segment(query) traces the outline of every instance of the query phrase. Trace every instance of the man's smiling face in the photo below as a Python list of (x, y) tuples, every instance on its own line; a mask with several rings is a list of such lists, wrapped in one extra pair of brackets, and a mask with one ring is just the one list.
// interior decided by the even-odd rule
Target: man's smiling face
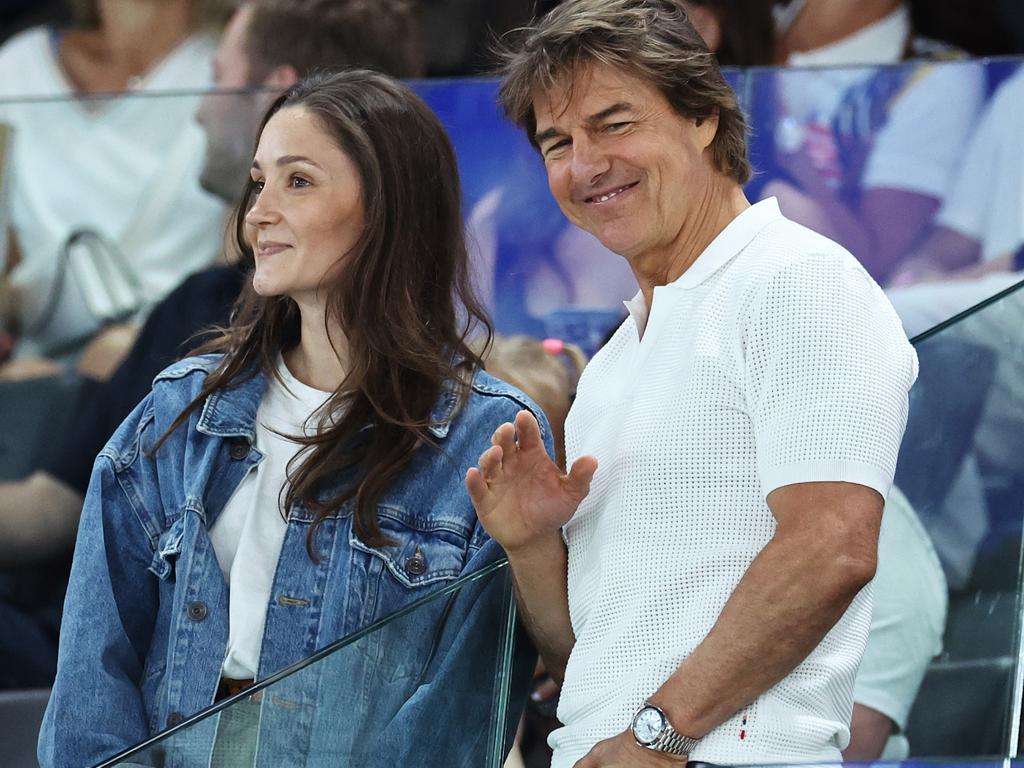
[(657, 88), (645, 80), (596, 64), (578, 70), (562, 86), (535, 95), (536, 141), (544, 159), (551, 191), (565, 215), (577, 226), (595, 235), (607, 248), (629, 259), (661, 250), (671, 253), (691, 212), (711, 182), (714, 171), (709, 149), (718, 125), (714, 116), (699, 123), (678, 115)]

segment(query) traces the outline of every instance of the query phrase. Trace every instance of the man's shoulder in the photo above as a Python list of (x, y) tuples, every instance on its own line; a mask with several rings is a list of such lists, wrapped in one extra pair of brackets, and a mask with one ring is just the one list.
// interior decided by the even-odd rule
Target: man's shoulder
[(849, 251), (834, 240), (804, 225), (784, 217), (780, 217), (766, 226), (752, 245), (769, 254), (777, 254), (786, 263), (807, 258), (833, 257), (853, 258)]
[(780, 218), (766, 226), (737, 259), (742, 272), (750, 277), (749, 283), (752, 288), (774, 280), (784, 279), (786, 275), (798, 272), (817, 274), (824, 278), (848, 272), (865, 278), (867, 274), (858, 260), (843, 246), (831, 239), (803, 225), (785, 218)]

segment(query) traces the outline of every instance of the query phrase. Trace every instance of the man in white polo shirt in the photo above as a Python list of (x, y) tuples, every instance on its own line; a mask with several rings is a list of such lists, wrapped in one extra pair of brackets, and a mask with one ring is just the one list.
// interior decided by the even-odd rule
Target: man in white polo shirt
[(750, 206), (740, 187), (749, 178), (742, 113), (711, 55), (674, 0), (568, 0), (531, 28), (506, 60), (501, 96), (507, 115), (524, 127), (544, 158), (551, 190), (567, 217), (628, 261), (640, 286), (625, 323), (585, 370), (566, 426), (567, 476), (545, 456), (536, 422), (523, 413), (500, 428), (466, 481), (484, 527), (508, 552), (525, 621), (553, 677), (564, 680), (558, 713), (564, 727), (551, 734), (555, 767), (684, 765), (687, 760), (726, 764), (838, 760), (848, 738), (854, 678), (868, 633), (880, 518), (906, 420), (908, 391), (916, 376), (916, 357), (883, 293), (850, 254), (834, 243), (782, 217), (773, 199)]

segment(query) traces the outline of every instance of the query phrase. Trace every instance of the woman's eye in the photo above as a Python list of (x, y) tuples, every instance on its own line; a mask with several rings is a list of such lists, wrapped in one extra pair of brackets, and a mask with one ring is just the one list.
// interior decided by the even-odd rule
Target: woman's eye
[(264, 180), (257, 180), (253, 179), (250, 183), (251, 188), (257, 193), (261, 192), (264, 187)]
[(301, 177), (297, 176), (293, 176), (290, 180), (290, 185), (294, 188), (301, 188), (309, 186), (309, 181)]

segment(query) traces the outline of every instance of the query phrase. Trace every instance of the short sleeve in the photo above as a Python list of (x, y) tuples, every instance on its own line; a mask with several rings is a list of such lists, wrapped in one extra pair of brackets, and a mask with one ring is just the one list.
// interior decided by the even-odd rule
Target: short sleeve
[(777, 271), (767, 280), (748, 317), (743, 335), (744, 383), (755, 434), (759, 478), (765, 496), (777, 488), (796, 482), (843, 481), (869, 486), (885, 497), (891, 485), (908, 412), (908, 392), (917, 375), (917, 358), (891, 305), (878, 287), (848, 253), (812, 254)]

